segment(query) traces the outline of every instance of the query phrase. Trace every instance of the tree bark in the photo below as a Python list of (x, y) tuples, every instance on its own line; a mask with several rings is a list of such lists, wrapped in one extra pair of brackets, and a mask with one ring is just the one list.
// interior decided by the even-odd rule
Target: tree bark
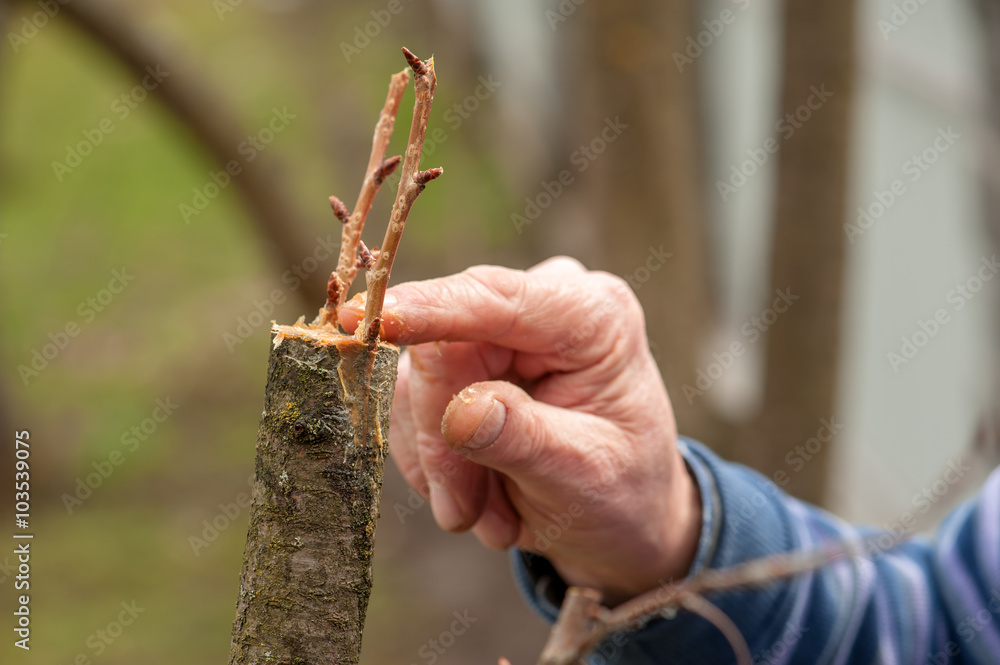
[(235, 623), (233, 627), (230, 664), (345, 665), (358, 664), (365, 616), (372, 583), (372, 556), (399, 348), (382, 342), (375, 347), (353, 337), (301, 324), (276, 327), (270, 355), (264, 407), (257, 439), (255, 479)]
[(787, 0), (785, 11), (785, 66), (781, 113), (793, 113), (823, 86), (832, 94), (808, 119), (797, 123), (795, 133), (781, 141), (770, 293), (788, 288), (799, 299), (768, 329), (765, 396), (762, 412), (742, 436), (735, 457), (769, 475), (782, 468), (790, 473), (790, 482), (783, 488), (793, 495), (820, 504), (825, 496), (832, 443), (825, 443), (800, 471), (787, 470), (784, 456), (817, 435), (822, 420), (835, 416), (845, 252), (845, 221), (855, 45), (855, 4), (853, 0)]

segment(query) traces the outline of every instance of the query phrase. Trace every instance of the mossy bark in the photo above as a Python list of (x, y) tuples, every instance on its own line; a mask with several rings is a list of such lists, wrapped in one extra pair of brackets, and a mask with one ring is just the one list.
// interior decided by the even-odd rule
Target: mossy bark
[(399, 349), (389, 344), (379, 344), (377, 353), (358, 339), (299, 325), (275, 327), (275, 343), (271, 348), (264, 406), (257, 439), (255, 480), (236, 617), (233, 627), (230, 664), (349, 665), (359, 662), (363, 626), (372, 583), (372, 556)]

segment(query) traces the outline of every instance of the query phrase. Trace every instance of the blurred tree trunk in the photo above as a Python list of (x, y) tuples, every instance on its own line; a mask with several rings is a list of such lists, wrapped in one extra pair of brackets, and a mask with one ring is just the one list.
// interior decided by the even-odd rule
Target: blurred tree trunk
[[(983, 32), (987, 73), (985, 110), (986, 140), (982, 142), (981, 166), (983, 185), (983, 202), (985, 227), (996, 249), (1000, 250), (1000, 0), (977, 0), (976, 4)], [(992, 468), (1000, 457), (1000, 371), (998, 366), (994, 371), (994, 385), (992, 403), (983, 415), (975, 443), (976, 456), (983, 460), (985, 468)], [(998, 328), (1000, 328), (1000, 299), (994, 298), (994, 308)]]
[[(831, 443), (822, 441), (819, 450), (800, 456), (807, 462), (799, 469), (788, 466), (785, 456), (817, 435), (826, 420), (831, 420), (835, 415), (845, 246), (845, 222), (855, 43), (855, 3), (851, 0), (787, 0), (785, 4), (784, 77), (781, 114), (801, 112), (802, 121), (789, 120), (795, 133), (780, 140), (778, 190), (772, 261), (771, 292), (788, 289), (798, 298), (767, 332), (766, 386), (762, 412), (744, 431), (735, 457), (769, 475), (782, 469), (791, 476), (785, 490), (817, 504), (825, 498)], [(803, 105), (812, 100), (813, 106), (827, 94), (831, 95), (815, 110)]]
[(685, 400), (682, 385), (694, 383), (712, 311), (709, 263), (706, 247), (698, 111), (697, 74), (692, 64), (679, 71), (672, 54), (685, 51), (687, 37), (695, 32), (695, 20), (700, 18), (697, 3), (680, 0), (594, 0), (583, 7), (590, 12), (588, 47), (583, 58), (572, 66), (594, 86), (586, 101), (588, 122), (578, 130), (579, 143), (597, 142), (603, 129), (618, 120), (627, 127), (594, 160), (586, 177), (601, 184), (597, 216), (603, 255), (600, 267), (628, 279), (645, 309), (651, 346), (672, 399), (681, 431), (713, 445), (725, 439), (723, 423), (713, 415), (707, 400)]

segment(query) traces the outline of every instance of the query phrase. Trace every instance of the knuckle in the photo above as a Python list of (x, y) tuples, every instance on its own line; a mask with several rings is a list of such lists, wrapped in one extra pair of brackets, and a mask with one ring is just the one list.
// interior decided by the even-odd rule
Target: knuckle
[(576, 258), (565, 255), (558, 255), (543, 263), (547, 263), (565, 270), (570, 271), (570, 270), (583, 273), (587, 271), (586, 267), (578, 260)]
[(618, 276), (603, 271), (594, 273), (598, 280), (596, 289), (600, 294), (598, 307), (602, 308), (608, 316), (604, 316), (608, 329), (619, 335), (623, 335), (632, 341), (639, 341), (645, 338), (645, 319), (642, 307), (635, 293), (625, 280)]

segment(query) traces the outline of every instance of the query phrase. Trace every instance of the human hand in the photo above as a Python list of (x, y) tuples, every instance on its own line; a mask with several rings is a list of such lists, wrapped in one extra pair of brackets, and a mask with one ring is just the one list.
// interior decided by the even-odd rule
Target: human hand
[[(430, 502), (437, 524), (450, 531), (472, 530), (484, 544), (494, 548), (518, 547), (545, 555), (568, 584), (598, 588), (611, 603), (619, 602), (687, 573), (695, 554), (701, 523), (700, 496), (676, 447), (676, 427), (670, 402), (647, 343), (643, 311), (625, 281), (604, 272), (587, 271), (579, 262), (561, 256), (524, 271), (481, 265), (449, 277), (402, 284), (388, 289), (382, 325), (387, 340), (410, 347), (400, 360), (389, 436), (391, 453), (408, 482)], [(339, 322), (351, 333), (364, 314), (361, 296), (340, 308)]]

